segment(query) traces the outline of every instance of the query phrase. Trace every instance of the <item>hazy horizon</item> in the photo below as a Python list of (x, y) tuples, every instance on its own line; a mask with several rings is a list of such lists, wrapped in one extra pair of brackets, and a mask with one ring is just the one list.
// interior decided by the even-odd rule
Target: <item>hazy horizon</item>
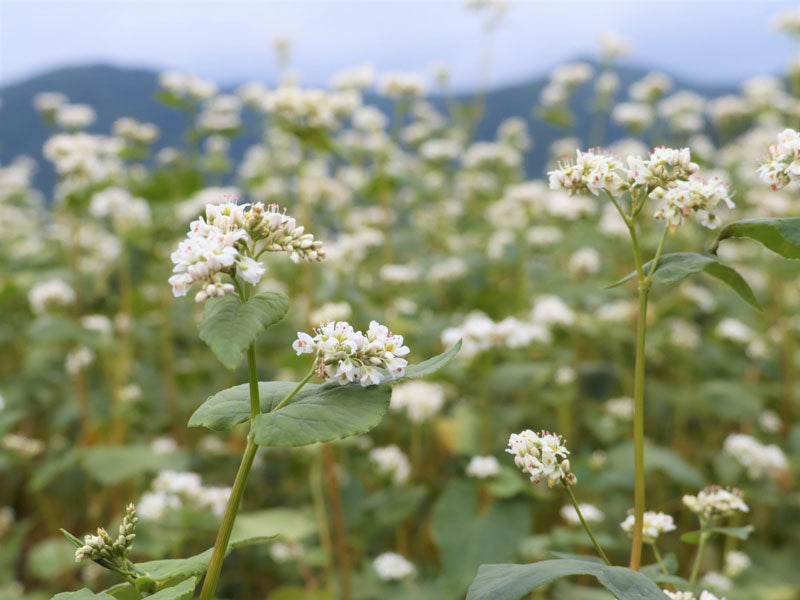
[[(158, 70), (177, 69), (210, 78), (225, 86), (253, 79), (275, 82), (279, 72), (270, 40), (282, 35), (292, 40), (292, 66), (304, 84), (325, 85), (334, 71), (368, 62), (380, 70), (406, 70), (430, 74), (436, 63), (449, 66), (455, 89), (471, 89), (478, 78), (482, 16), (464, 8), (460, 1), (353, 1), (257, 2), (252, 0), (180, 2), (115, 0), (105, 1), (0, 0), (0, 87), (13, 84), (57, 68), (95, 64)], [(584, 1), (572, 0), (548, 1), (514, 2), (493, 37), (489, 85), (495, 88), (543, 75), (553, 66), (568, 59), (597, 57), (596, 35), (611, 30), (632, 42), (635, 51), (622, 65), (663, 70), (692, 83), (714, 86), (734, 84), (750, 76), (784, 71), (797, 46), (785, 36), (774, 32), (771, 25), (777, 14), (798, 4), (782, 0), (727, 2), (713, 0), (660, 3), (648, 0)]]

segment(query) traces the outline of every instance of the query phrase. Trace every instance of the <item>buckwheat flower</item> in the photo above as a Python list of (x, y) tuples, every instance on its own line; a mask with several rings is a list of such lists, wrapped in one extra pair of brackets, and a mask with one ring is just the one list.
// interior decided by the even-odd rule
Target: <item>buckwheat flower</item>
[(723, 572), (729, 577), (733, 578), (737, 577), (751, 566), (752, 562), (748, 555), (746, 553), (739, 551), (728, 551), (725, 555)]
[(404, 579), (415, 574), (415, 568), (413, 564), (397, 553), (388, 552), (380, 555), (374, 559), (373, 566), (379, 578), (385, 581), (394, 581)]
[(390, 476), (395, 484), (401, 484), (407, 481), (411, 473), (410, 463), (406, 455), (400, 449), (397, 445), (393, 444), (385, 447), (374, 448), (370, 451), (369, 456), (370, 460), (376, 465), (380, 473)]
[(654, 113), (652, 108), (649, 104), (641, 103), (618, 103), (612, 111), (612, 117), (614, 121), (635, 132), (641, 131), (650, 127), (654, 120)]
[(581, 62), (574, 62), (561, 65), (555, 68), (550, 75), (550, 80), (554, 83), (562, 85), (571, 88), (576, 87), (590, 80), (594, 74), (594, 69), (589, 63)]
[(702, 518), (712, 518), (729, 516), (737, 512), (749, 513), (749, 508), (742, 498), (742, 492), (734, 488), (724, 488), (717, 486), (709, 486), (702, 490), (695, 496), (689, 495), (683, 496), (683, 504), (693, 512)]
[(545, 295), (537, 298), (531, 313), (531, 320), (536, 323), (549, 327), (557, 326), (560, 327), (571, 327), (575, 322), (576, 318), (575, 314), (560, 297), (552, 295)]
[(800, 35), (800, 8), (792, 8), (783, 12), (776, 17), (773, 22), (773, 27), (778, 31), (789, 34), (796, 37)]
[(10, 451), (25, 457), (30, 458), (34, 457), (42, 453), (45, 449), (45, 445), (42, 441), (30, 438), (20, 434), (8, 433), (2, 439), (2, 447)]
[(160, 132), (158, 127), (151, 123), (143, 123), (129, 117), (123, 117), (116, 120), (112, 126), (112, 130), (115, 136), (125, 139), (128, 143), (143, 145), (149, 145), (155, 142), (158, 138)]
[(42, 92), (37, 94), (33, 98), (33, 103), (35, 108), (38, 112), (53, 115), (58, 108), (68, 102), (67, 96), (61, 93), (55, 92)]
[(480, 479), (485, 479), (498, 475), (500, 467), (497, 458), (491, 455), (486, 456), (473, 456), (467, 466), (465, 471), (468, 476)]
[[(644, 513), (643, 537), (644, 543), (654, 543), (661, 534), (675, 530), (676, 527), (672, 516), (662, 512), (648, 511)], [(629, 535), (633, 534), (635, 516), (630, 513), (620, 525), (623, 530)]]
[(327, 302), (312, 312), (310, 318), (311, 323), (326, 323), (332, 321), (343, 321), (349, 319), (352, 314), (352, 308), (350, 304), (346, 302)]
[(630, 54), (633, 48), (632, 44), (626, 39), (614, 32), (607, 31), (600, 33), (597, 37), (597, 42), (601, 50), (604, 59), (608, 61), (613, 61), (626, 56)]
[(34, 285), (28, 293), (28, 298), (32, 311), (36, 314), (41, 314), (50, 308), (57, 306), (67, 306), (72, 304), (75, 299), (75, 292), (66, 282), (61, 279), (53, 279)]
[(730, 578), (723, 574), (715, 571), (709, 571), (702, 576), (700, 580), (701, 585), (715, 589), (717, 591), (731, 591), (734, 587), (733, 583)]
[(783, 427), (783, 421), (777, 413), (771, 410), (765, 410), (758, 416), (758, 423), (762, 430), (768, 433), (778, 433)]
[[(579, 508), (586, 522), (600, 522), (604, 520), (605, 516), (601, 510), (592, 504), (586, 503), (580, 503)], [(570, 525), (580, 525), (581, 522), (577, 512), (572, 505), (564, 505), (559, 512), (560, 516)]]
[(151, 215), (149, 205), (145, 199), (132, 196), (126, 189), (120, 187), (112, 186), (98, 192), (92, 196), (89, 206), (89, 213), (94, 217), (100, 219), (109, 218), (116, 227), (121, 229), (150, 224)]
[(286, 563), (303, 557), (304, 547), (298, 542), (291, 540), (286, 542), (274, 542), (269, 547), (269, 552), (271, 559), (277, 563)]
[(563, 365), (557, 368), (554, 376), (554, 380), (557, 385), (562, 387), (573, 383), (577, 380), (577, 375), (575, 371), (571, 366)]
[(576, 251), (570, 258), (568, 268), (571, 275), (576, 276), (591, 275), (598, 272), (601, 265), (599, 252), (595, 249), (591, 247), (584, 247)]
[(772, 190), (779, 190), (800, 177), (800, 133), (792, 129), (786, 129), (778, 135), (777, 143), (769, 147), (768, 155), (759, 168), (758, 173), (763, 181), (769, 184)]
[(727, 437), (723, 444), (723, 449), (735, 459), (746, 471), (750, 478), (756, 480), (767, 475), (773, 476), (788, 469), (788, 461), (783, 451), (777, 445), (764, 445), (751, 436), (744, 434), (732, 434)]
[(335, 89), (340, 90), (349, 89), (362, 90), (370, 87), (374, 84), (376, 76), (376, 69), (371, 65), (367, 64), (336, 72), (331, 78), (331, 86)]
[(438, 384), (415, 380), (401, 383), (393, 387), (390, 404), (390, 409), (394, 412), (405, 412), (409, 420), (413, 423), (421, 423), (430, 419), (440, 412), (444, 404), (445, 399), (443, 387)]
[(658, 188), (651, 193), (650, 197), (662, 201), (661, 205), (654, 214), (655, 219), (665, 219), (669, 228), (673, 231), (682, 224), (685, 218), (693, 213), (697, 213), (703, 226), (713, 229), (719, 226), (719, 220), (714, 211), (720, 203), (725, 203), (728, 208), (734, 208), (734, 204), (730, 197), (729, 186), (717, 177), (706, 180), (693, 175), (688, 181), (675, 181), (669, 189)]
[(113, 332), (113, 326), (110, 319), (104, 315), (97, 314), (82, 316), (81, 322), (81, 326), (88, 331), (93, 331), (104, 336), (111, 336)]
[(499, 141), (518, 150), (529, 150), (533, 145), (533, 140), (530, 135), (526, 121), (518, 117), (510, 117), (503, 120), (500, 124), (497, 131), (497, 137)]
[(63, 129), (72, 130), (80, 130), (86, 128), (94, 122), (96, 118), (96, 114), (94, 110), (91, 106), (84, 104), (61, 104), (56, 108), (54, 118), (57, 125)]
[(599, 195), (600, 191), (607, 191), (613, 195), (620, 191), (624, 182), (616, 170), (621, 167), (621, 163), (615, 156), (594, 150), (583, 152), (577, 149), (575, 162), (568, 158), (559, 161), (556, 169), (548, 172), (550, 189), (556, 190), (561, 189), (565, 190), (571, 194), (589, 192), (594, 195)]
[(388, 283), (399, 284), (408, 284), (419, 280), (421, 273), (420, 268), (415, 265), (388, 264), (381, 267), (379, 273), (380, 278)]
[(697, 600), (695, 596), (692, 592), (686, 591), (677, 591), (673, 592), (668, 590), (662, 590), (666, 596), (672, 600)]
[(744, 344), (750, 343), (755, 337), (755, 332), (748, 326), (739, 320), (732, 318), (726, 318), (719, 322), (715, 329), (716, 335), (721, 338), (735, 343)]
[(414, 73), (392, 72), (387, 72), (380, 77), (378, 84), (378, 89), (380, 93), (395, 99), (408, 98), (418, 98), (422, 96), (426, 93), (426, 86), (424, 78), (419, 75)]
[(569, 453), (560, 435), (542, 431), (537, 434), (530, 430), (524, 430), (518, 434), (514, 434), (510, 436), (506, 452), (513, 455), (515, 464), (525, 473), (529, 475), (531, 482), (537, 484), (542, 480), (546, 480), (549, 488), (560, 482), (566, 485), (573, 485), (578, 482), (570, 468), (568, 457)]
[(138, 513), (141, 518), (150, 521), (159, 520), (166, 514), (171, 511), (179, 509), (182, 505), (181, 499), (177, 496), (163, 491), (155, 491), (153, 492), (147, 492), (140, 497), (138, 504)]
[(94, 354), (90, 349), (85, 346), (82, 346), (68, 353), (65, 360), (65, 368), (68, 374), (75, 375), (87, 367), (94, 359)]
[(465, 168), (472, 169), (501, 169), (506, 170), (518, 168), (522, 162), (522, 156), (518, 150), (506, 144), (495, 142), (476, 142), (469, 146), (464, 153), (462, 159), (462, 163)]
[(618, 419), (627, 421), (633, 419), (634, 409), (634, 402), (632, 398), (626, 397), (621, 397), (607, 400), (604, 406), (607, 413), (611, 416)]
[(620, 80), (618, 75), (611, 71), (604, 71), (598, 75), (595, 81), (594, 87), (596, 95), (599, 97), (609, 97), (614, 95), (619, 88)]
[(651, 72), (640, 80), (632, 84), (629, 89), (629, 94), (632, 100), (639, 102), (654, 103), (665, 93), (670, 90), (673, 84), (672, 80), (667, 75), (657, 72)]

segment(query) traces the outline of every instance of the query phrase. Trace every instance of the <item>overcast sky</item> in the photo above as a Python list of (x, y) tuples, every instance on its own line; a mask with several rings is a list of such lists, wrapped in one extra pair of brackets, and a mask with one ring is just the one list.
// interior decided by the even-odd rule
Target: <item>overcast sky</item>
[[(379, 68), (429, 72), (437, 62), (450, 66), (456, 87), (470, 88), (477, 80), (481, 18), (463, 7), (462, 1), (340, 0), (0, 0), (0, 84), (10, 83), (58, 66), (97, 62), (190, 71), (226, 84), (253, 79), (275, 81), (277, 66), (269, 41), (278, 36), (288, 36), (293, 42), (292, 62), (306, 84), (322, 84), (338, 69), (368, 62)], [(596, 34), (610, 29), (629, 39), (636, 47), (630, 63), (662, 69), (695, 81), (714, 83), (736, 82), (753, 74), (781, 72), (798, 47), (771, 27), (775, 15), (799, 3), (780, 0), (582, 0), (519, 0), (513, 2), (493, 40), (491, 83), (496, 84), (516, 81), (542, 73), (561, 60), (594, 54)]]

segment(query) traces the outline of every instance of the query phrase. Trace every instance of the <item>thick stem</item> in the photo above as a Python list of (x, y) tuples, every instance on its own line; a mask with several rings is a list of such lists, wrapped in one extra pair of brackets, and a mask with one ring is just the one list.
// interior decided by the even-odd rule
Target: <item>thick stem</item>
[(597, 541), (583, 516), (573, 492), (570, 486), (564, 482), (563, 484), (567, 491), (571, 502), (576, 512), (581, 523), (589, 537), (594, 547), (598, 554), (604, 561), (607, 565), (611, 566), (611, 563)]
[(248, 363), (249, 385), (250, 397), (251, 419), (254, 419), (260, 412), (259, 384), (257, 374), (255, 354), (255, 344), (251, 344), (248, 349), (247, 353)]

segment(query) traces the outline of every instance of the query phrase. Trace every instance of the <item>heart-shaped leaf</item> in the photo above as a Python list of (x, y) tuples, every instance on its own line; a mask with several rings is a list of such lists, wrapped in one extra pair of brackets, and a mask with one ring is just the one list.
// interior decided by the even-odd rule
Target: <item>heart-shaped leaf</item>
[[(250, 417), (249, 384), (242, 384), (222, 391), (208, 398), (194, 413), (187, 424), (191, 427), (203, 426), (216, 431), (226, 431), (241, 423), (246, 422)], [(407, 366), (405, 377), (389, 381), (377, 387), (389, 390), (389, 385), (403, 379), (423, 377), (432, 374), (447, 365), (457, 353), (462, 345), (460, 341), (447, 351), (418, 364)], [(266, 413), (270, 411), (298, 385), (294, 382), (259, 382), (259, 391), (261, 412)], [(292, 402), (281, 410), (315, 394), (319, 394), (331, 389), (361, 388), (360, 384), (352, 384), (345, 386), (335, 384), (306, 384), (294, 398)]]
[(774, 252), (786, 258), (793, 259), (800, 259), (800, 218), (777, 218), (749, 219), (732, 222), (722, 227), (710, 250), (715, 254), (719, 245), (722, 240), (730, 238), (748, 238), (758, 242)]
[(467, 600), (519, 600), (535, 589), (564, 577), (578, 575), (587, 575), (595, 577), (600, 583), (620, 600), (663, 600), (667, 597), (660, 588), (643, 574), (623, 567), (608, 566), (594, 562), (564, 559), (566, 560), (548, 560), (526, 565), (504, 564), (486, 564), (481, 566), (468, 591)]
[(199, 329), (200, 338), (209, 346), (225, 367), (235, 369), (239, 364), (245, 351), (265, 329), (281, 320), (288, 310), (289, 300), (284, 294), (277, 292), (267, 292), (253, 296), (242, 303), (237, 295), (229, 294), (222, 297), (209, 299), (204, 308), (203, 319)]
[(253, 420), (252, 429), (255, 441), (258, 445), (291, 447), (331, 441), (368, 432), (379, 424), (388, 409), (391, 391), (389, 386), (331, 385), (327, 384), (304, 388), (291, 402), (277, 410), (260, 414)]
[[(743, 300), (756, 309), (760, 310), (760, 305), (752, 290), (745, 280), (734, 269), (719, 262), (715, 258), (695, 253), (673, 253), (662, 256), (653, 275), (653, 281), (669, 285), (677, 283), (691, 275), (703, 272), (722, 281), (737, 293)], [(627, 276), (608, 286), (607, 289), (616, 287), (636, 277), (636, 272), (632, 272)], [(651, 261), (642, 266), (645, 273), (649, 272)]]

